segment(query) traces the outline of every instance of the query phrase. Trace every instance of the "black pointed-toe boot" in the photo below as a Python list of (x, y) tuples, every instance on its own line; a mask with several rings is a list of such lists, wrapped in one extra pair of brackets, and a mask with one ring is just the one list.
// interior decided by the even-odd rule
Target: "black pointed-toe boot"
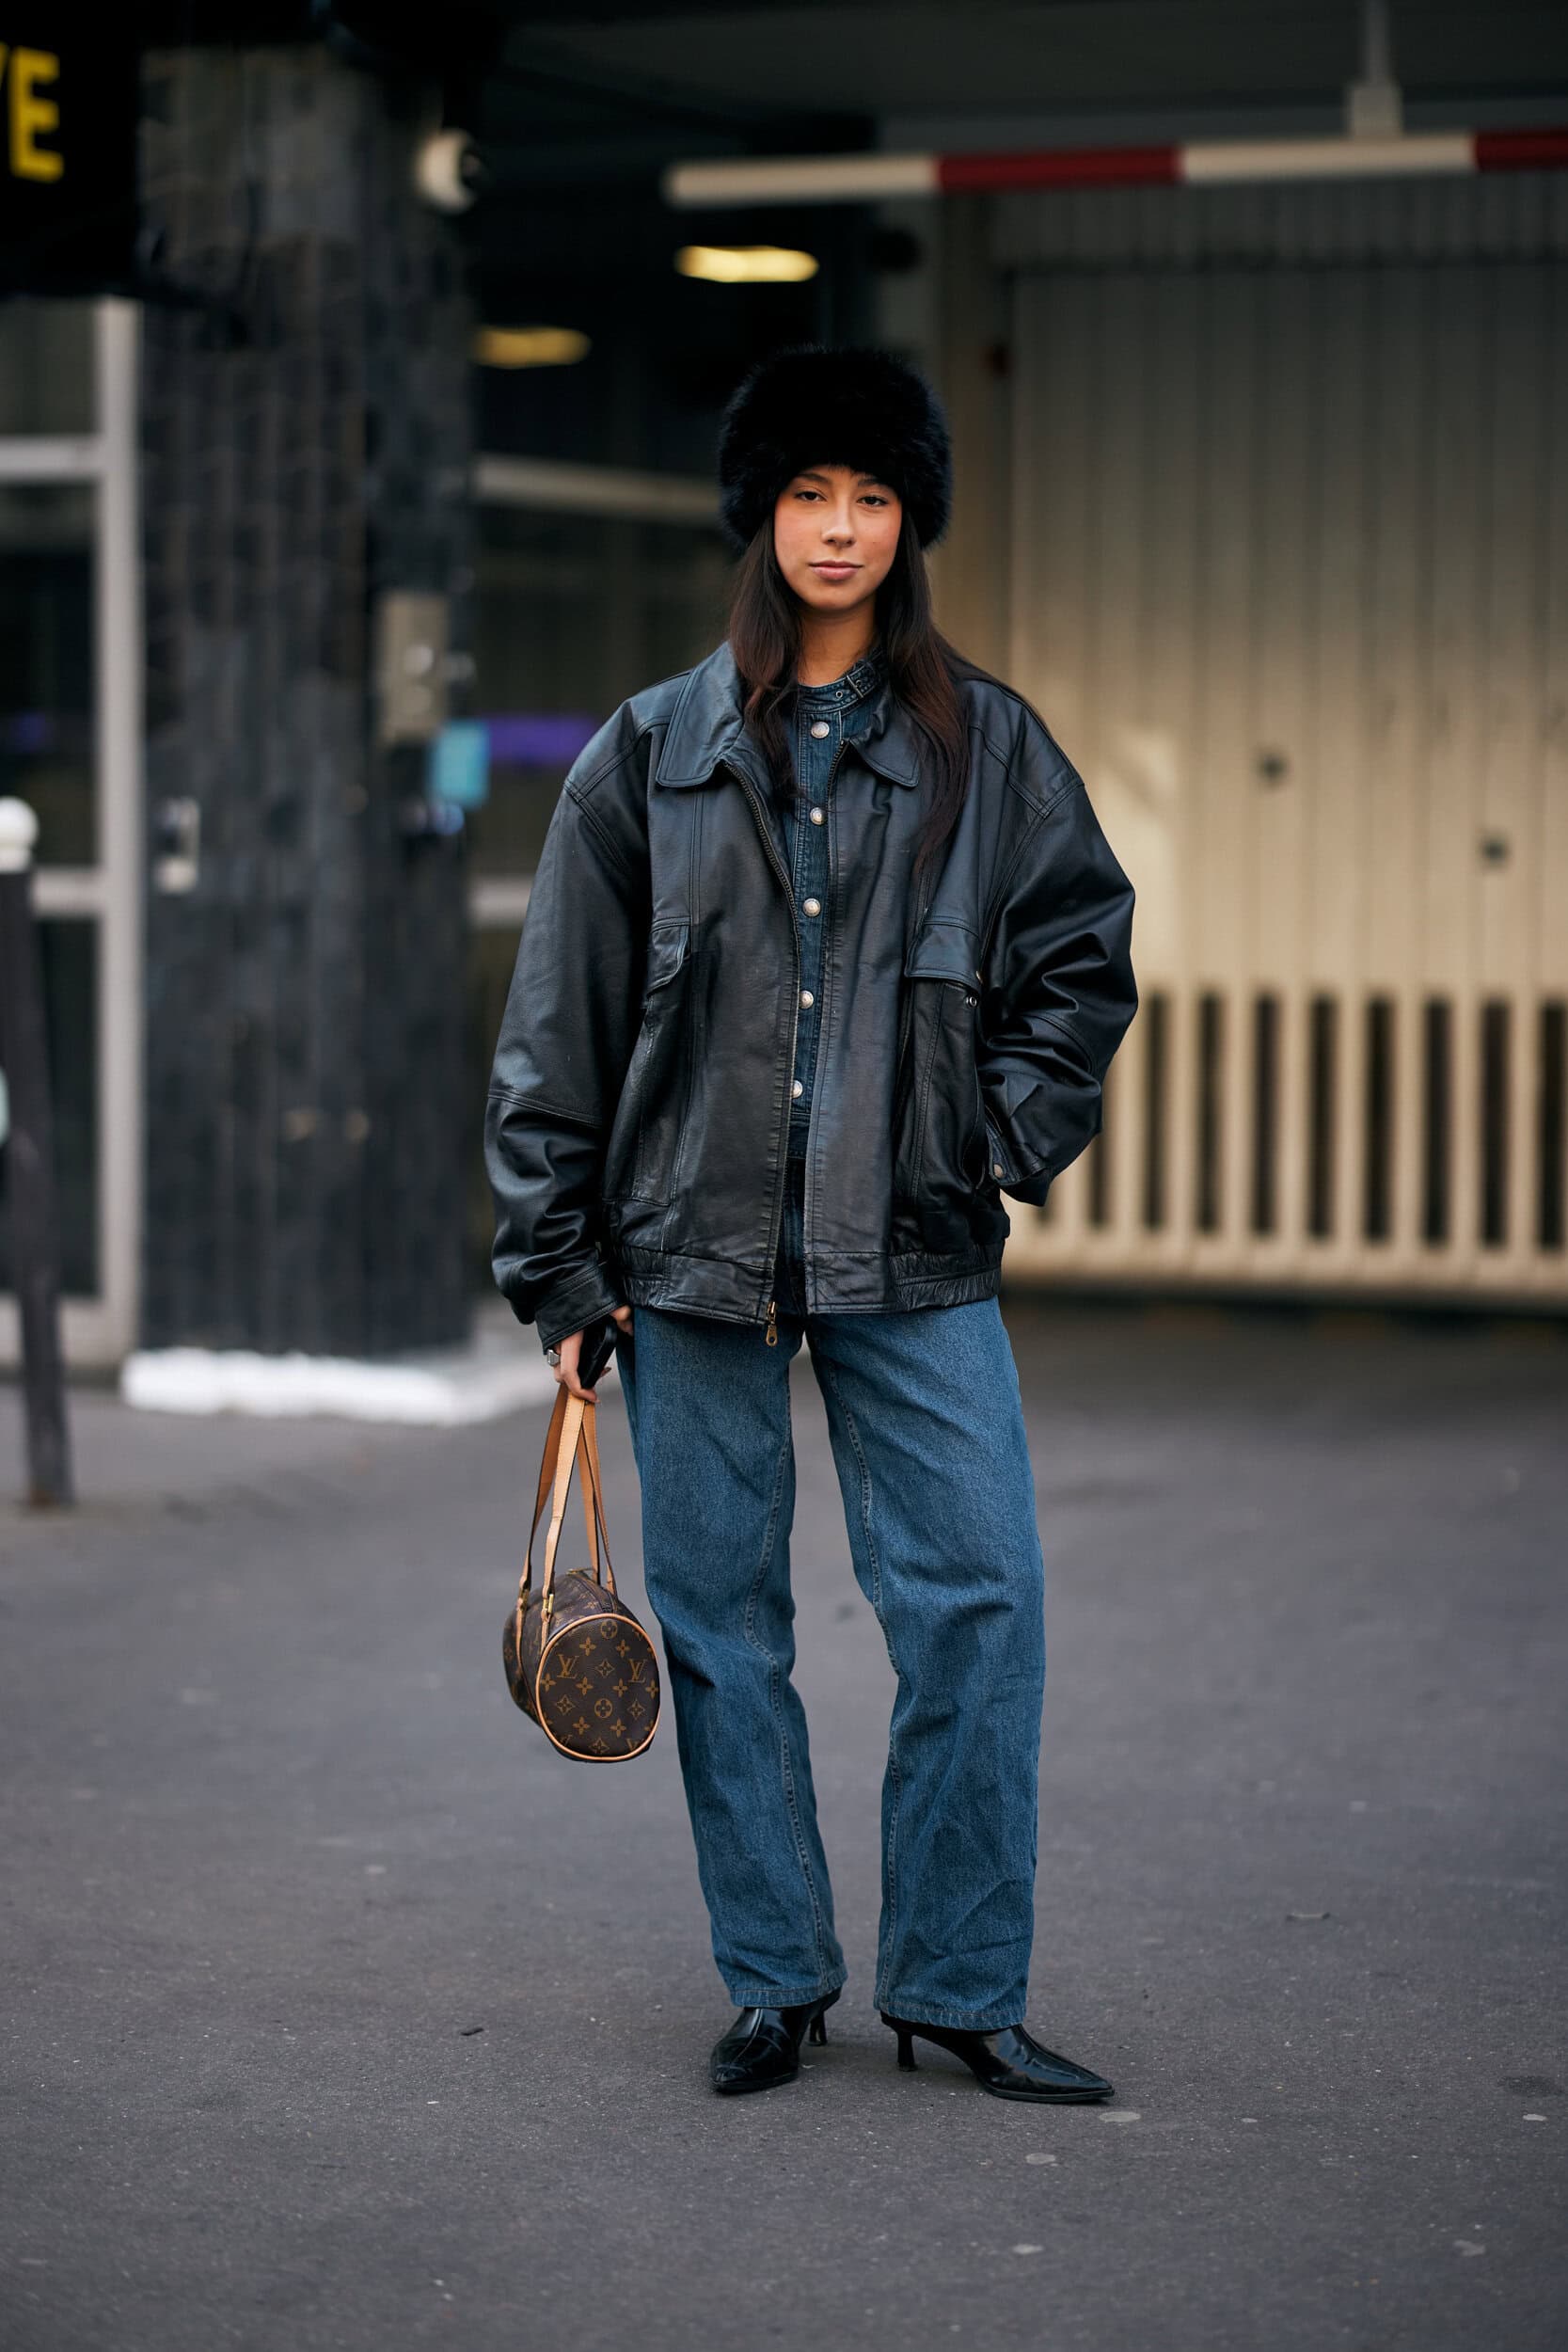
[(708, 2066), (714, 2090), (728, 2094), (766, 2090), (797, 2078), (800, 2045), (809, 2028), (811, 2042), (824, 2045), (828, 2039), (824, 2011), (840, 1997), (837, 1990), (804, 2004), (783, 2006), (753, 2006), (743, 2009), (713, 2048)]
[(1037, 2043), (1022, 2024), (990, 2030), (952, 2028), (900, 2019), (880, 2011), (882, 2022), (897, 2035), (897, 2060), (901, 2068), (914, 2071), (913, 2038), (919, 2036), (952, 2052), (966, 2063), (985, 2090), (999, 2097), (1022, 2101), (1071, 2103), (1101, 2101), (1113, 2095), (1114, 2086), (1102, 2077)]

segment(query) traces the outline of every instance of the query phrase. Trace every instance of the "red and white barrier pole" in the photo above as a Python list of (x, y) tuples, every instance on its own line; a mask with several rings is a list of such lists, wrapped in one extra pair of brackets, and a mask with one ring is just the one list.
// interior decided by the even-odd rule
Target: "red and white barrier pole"
[(945, 155), (870, 152), (848, 155), (741, 159), (677, 164), (667, 170), (661, 183), (667, 201), (678, 208), (875, 201), (903, 198), (1111, 185), (1255, 183), (1310, 180), (1468, 175), (1507, 170), (1568, 168), (1568, 126), (1531, 129), (1228, 141)]

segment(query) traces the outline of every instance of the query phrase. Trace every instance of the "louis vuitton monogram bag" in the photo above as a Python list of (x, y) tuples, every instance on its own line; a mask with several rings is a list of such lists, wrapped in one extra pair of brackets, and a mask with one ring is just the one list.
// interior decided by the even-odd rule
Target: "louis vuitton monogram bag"
[[(605, 1523), (595, 1427), (596, 1406), (562, 1387), (546, 1434), (522, 1578), (515, 1605), (507, 1614), (503, 1637), (505, 1672), (513, 1698), (541, 1727), (558, 1752), (579, 1760), (626, 1760), (642, 1752), (654, 1737), (660, 1708), (660, 1680), (655, 1646), (636, 1616), (617, 1596)], [(590, 1563), (557, 1577), (555, 1565), (574, 1465), (578, 1463)], [(546, 1493), (553, 1483), (553, 1504), (539, 1590), (532, 1587), (531, 1549)]]

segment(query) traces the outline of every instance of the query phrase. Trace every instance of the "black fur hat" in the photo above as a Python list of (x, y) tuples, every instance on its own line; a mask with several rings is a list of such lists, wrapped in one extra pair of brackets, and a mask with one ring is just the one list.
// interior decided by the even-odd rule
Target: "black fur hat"
[(920, 372), (891, 353), (875, 347), (806, 344), (780, 350), (752, 369), (731, 397), (723, 413), (717, 449), (722, 523), (738, 548), (750, 543), (792, 475), (804, 468), (840, 463), (873, 474), (895, 490), (910, 510), (922, 546), (938, 539), (947, 524), (951, 501), (951, 448), (946, 420), (936, 394)]

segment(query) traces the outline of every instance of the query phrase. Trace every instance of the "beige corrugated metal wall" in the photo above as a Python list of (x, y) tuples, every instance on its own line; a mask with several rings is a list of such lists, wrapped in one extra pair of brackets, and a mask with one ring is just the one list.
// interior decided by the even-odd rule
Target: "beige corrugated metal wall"
[(1012, 296), (1012, 531), (1008, 674), (1037, 703), (1080, 768), (1139, 895), (1135, 946), (1143, 1006), (1113, 1071), (1104, 1135), (1057, 1185), (1044, 1213), (1014, 1207), (1008, 1269), (1568, 1302), (1568, 270), (1527, 188), (1515, 210), (1474, 209), (1469, 258), (1436, 259), (1431, 208), (1384, 206), (1375, 236), (1342, 189), (1330, 208), (1248, 203), (1172, 210), (1122, 206), (1120, 247), (1082, 206), (1079, 253), (1061, 212), (1024, 208), (1001, 223)]

